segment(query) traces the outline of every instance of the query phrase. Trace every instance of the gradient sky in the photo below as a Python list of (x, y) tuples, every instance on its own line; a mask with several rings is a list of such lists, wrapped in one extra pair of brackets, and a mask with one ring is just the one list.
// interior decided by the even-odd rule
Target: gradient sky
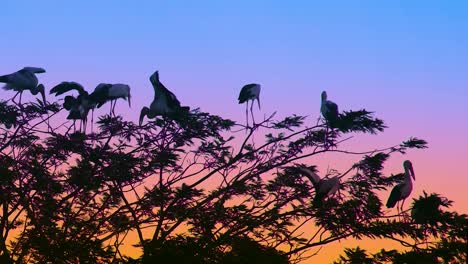
[[(322, 1), (205, 1), (73, 1), (18, 1), (8, 0), (1, 3), (0, 74), (10, 73), (27, 65), (44, 67), (48, 72), (39, 77), (48, 89), (61, 81), (77, 81), (92, 90), (99, 82), (127, 83), (132, 87), (133, 99), (131, 111), (122, 101), (118, 104), (127, 117), (136, 120), (141, 107), (150, 103), (154, 95), (148, 79), (153, 70), (159, 70), (161, 79), (185, 104), (243, 122), (244, 108), (237, 104), (238, 93), (243, 84), (254, 82), (262, 83), (262, 115), (277, 111), (283, 115), (295, 113), (318, 117), (321, 90), (327, 90), (330, 98), (344, 110), (365, 107), (387, 122), (389, 129), (381, 136), (357, 137), (352, 145), (358, 151), (370, 146), (388, 146), (414, 136), (427, 139), (430, 148), (422, 151), (410, 151), (406, 157), (396, 155), (387, 165), (388, 172), (401, 172), (401, 162), (407, 158), (413, 161), (417, 177), (412, 198), (425, 191), (440, 193), (455, 201), (454, 209), (468, 214), (468, 159), (468, 5), (467, 1)], [(1, 91), (0, 99), (10, 98), (10, 94)]]

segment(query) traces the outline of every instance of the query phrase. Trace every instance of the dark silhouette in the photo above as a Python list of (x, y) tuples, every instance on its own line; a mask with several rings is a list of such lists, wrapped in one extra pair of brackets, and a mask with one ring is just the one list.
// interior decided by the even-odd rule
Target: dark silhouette
[(19, 103), (21, 106), (21, 101), (22, 93), (26, 90), (28, 90), (34, 95), (41, 93), (44, 104), (46, 102), (44, 86), (41, 84), (38, 85), (38, 77), (34, 74), (43, 73), (46, 71), (44, 69), (35, 67), (24, 67), (24, 68), (14, 73), (6, 75), (0, 76), (0, 82), (5, 83), (4, 90), (12, 90), (17, 92), (15, 96), (12, 99), (13, 103), (17, 95), (20, 95)]
[(260, 108), (260, 97), (261, 85), (259, 84), (251, 83), (253, 84), (248, 84), (243, 86), (241, 90), (238, 98), (239, 104), (246, 103), (246, 122), (247, 122), (246, 126), (248, 127), (249, 122), (248, 121), (248, 102), (251, 101), (251, 105), (250, 110), (252, 118), (253, 123), (253, 127), (255, 125), (255, 121), (253, 113), (253, 104), (256, 98), (256, 101), (257, 99), (259, 110)]
[(186, 106), (181, 106), (181, 104), (175, 95), (160, 82), (159, 77), (159, 72), (155, 71), (150, 77), (150, 81), (153, 87), (154, 91), (154, 98), (149, 108), (147, 107), (143, 107), (140, 113), (139, 124), (141, 126), (145, 117), (152, 119), (158, 116), (170, 117), (176, 119), (182, 114), (186, 114), (191, 109)]
[(109, 102), (111, 103), (110, 108), (110, 113), (108, 114), (115, 116), (115, 108), (117, 99), (122, 99), (127, 100), (130, 108), (131, 108), (131, 95), (130, 90), (131, 90), (129, 86), (125, 84), (115, 84), (101, 83), (96, 87), (94, 91), (91, 95), (91, 97), (96, 104), (98, 109), (99, 108), (106, 103)]
[(403, 166), (405, 171), (404, 175), (405, 175), (404, 181), (398, 184), (393, 188), (389, 197), (386, 204), (387, 208), (392, 208), (400, 201), (401, 201), (401, 205), (398, 209), (398, 205), (397, 208), (399, 211), (403, 211), (403, 206), (406, 199), (407, 198), (408, 198), (411, 193), (412, 189), (412, 182), (411, 178), (412, 176), (415, 181), (415, 176), (412, 163), (408, 160), (404, 161)]
[[(292, 263), (296, 263), (314, 254), (323, 246), (348, 238), (391, 239), (407, 247), (407, 251), (386, 250), (377, 253), (348, 249), (339, 261), (343, 263), (376, 263), (388, 260), (397, 263), (417, 263), (408, 260), (442, 260), (453, 263), (466, 261), (467, 217), (447, 210), (451, 203), (445, 198), (435, 194), (416, 199), (412, 205), (410, 218), (408, 211), (390, 215), (378, 193), (403, 181), (404, 174), (387, 175), (382, 172), (384, 163), (394, 155), (427, 147), (424, 140), (412, 138), (399, 144), (362, 152), (352, 152), (341, 148), (341, 143), (350, 139), (349, 134), (358, 132), (376, 134), (384, 130), (385, 123), (366, 110), (344, 111), (340, 114), (340, 126), (330, 131), (326, 122), (311, 125), (304, 116), (293, 115), (277, 121), (274, 114), (247, 128), (247, 135), (234, 129), (237, 124), (233, 121), (195, 109), (183, 108), (173, 94), (160, 95), (156, 87), (163, 87), (156, 75), (152, 80), (157, 99), (163, 97), (174, 102), (176, 118), (161, 111), (162, 119), (149, 120), (143, 127), (119, 116), (101, 115), (95, 133), (70, 132), (71, 124), (58, 114), (65, 108), (55, 102), (31, 101), (17, 105), (9, 100), (0, 102), (0, 263)], [(300, 164), (310, 157), (318, 157), (331, 151), (339, 151), (356, 162), (343, 172), (330, 167), (319, 181), (304, 168), (316, 173), (315, 164)], [(322, 194), (320, 182), (326, 179), (339, 179), (339, 185)], [(140, 257), (130, 258), (124, 244), (143, 249)], [(65, 107), (76, 103), (66, 98)], [(404, 215), (407, 221), (399, 220)]]
[(321, 106), (320, 111), (322, 115), (328, 123), (331, 128), (335, 128), (338, 127), (339, 119), (339, 112), (337, 104), (332, 101), (328, 100), (327, 94), (324, 90), (321, 95)]

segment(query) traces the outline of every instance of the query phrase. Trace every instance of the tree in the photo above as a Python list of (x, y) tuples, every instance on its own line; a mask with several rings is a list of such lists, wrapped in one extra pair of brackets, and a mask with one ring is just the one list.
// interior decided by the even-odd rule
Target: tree
[[(179, 263), (258, 263), (296, 263), (314, 254), (313, 249), (347, 238), (381, 238), (392, 239), (412, 248), (413, 252), (430, 257), (436, 254), (463, 259), (461, 244), (467, 241), (467, 216), (444, 211), (435, 219), (429, 219), (417, 209), (410, 221), (395, 215), (385, 215), (378, 192), (386, 189), (402, 179), (402, 173), (388, 176), (381, 173), (385, 162), (394, 154), (427, 147), (425, 141), (413, 137), (397, 145), (362, 152), (347, 151), (339, 147), (357, 133), (378, 134), (386, 128), (384, 122), (365, 109), (341, 113), (337, 128), (329, 129), (325, 121), (311, 125), (304, 116), (293, 115), (277, 121), (274, 113), (253, 127), (244, 127), (230, 120), (195, 109), (174, 119), (159, 118), (140, 126), (121, 117), (101, 116), (97, 124), (99, 129), (93, 133), (72, 132), (72, 125), (63, 121), (60, 113), (65, 110), (57, 103), (30, 102), (17, 105), (4, 100), (0, 104), (0, 204), (0, 255), (3, 263), (152, 263), (156, 260), (170, 259)], [(293, 169), (300, 166), (315, 170), (309, 159), (327, 153), (339, 153), (355, 157), (356, 163), (345, 171), (329, 170), (326, 175), (341, 177), (341, 186), (338, 194), (327, 197), (320, 203), (314, 203), (315, 191), (313, 183)], [(358, 255), (367, 259), (394, 259), (411, 253), (383, 252), (373, 257), (360, 249), (346, 251), (345, 264)], [(138, 242), (135, 246), (144, 250), (142, 256), (135, 260), (122, 250), (129, 233), (137, 234)], [(421, 252), (419, 245), (434, 245)], [(413, 207), (424, 206), (415, 202)]]

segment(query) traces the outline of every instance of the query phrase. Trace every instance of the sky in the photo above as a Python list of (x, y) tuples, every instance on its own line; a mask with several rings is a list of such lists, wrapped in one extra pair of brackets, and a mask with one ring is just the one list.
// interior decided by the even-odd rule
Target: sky
[[(148, 78), (155, 70), (159, 70), (161, 80), (175, 93), (183, 104), (239, 121), (244, 121), (244, 107), (237, 104), (238, 93), (244, 84), (255, 82), (262, 85), (262, 108), (258, 117), (277, 111), (283, 116), (294, 113), (318, 117), (321, 91), (326, 90), (330, 99), (336, 102), (342, 110), (365, 108), (373, 111), (390, 126), (382, 135), (356, 138), (350, 146), (357, 150), (364, 150), (369, 147), (394, 145), (414, 135), (429, 141), (429, 149), (409, 152), (407, 156), (397, 155), (387, 163), (387, 171), (399, 173), (403, 159), (412, 159), (417, 178), (411, 197), (416, 197), (424, 191), (441, 193), (454, 201), (454, 210), (468, 214), (468, 200), (465, 192), (468, 186), (468, 42), (468, 2), (464, 1), (108, 1), (27, 1), (5, 0), (1, 8), (0, 74), (11, 73), (25, 66), (45, 67), (47, 73), (40, 75), (40, 81), (49, 89), (62, 81), (77, 81), (91, 90), (100, 82), (129, 84), (132, 89), (132, 108), (122, 101), (117, 104), (121, 114), (136, 121), (141, 107), (149, 105), (153, 97), (153, 91)], [(1, 91), (0, 100), (12, 96)]]

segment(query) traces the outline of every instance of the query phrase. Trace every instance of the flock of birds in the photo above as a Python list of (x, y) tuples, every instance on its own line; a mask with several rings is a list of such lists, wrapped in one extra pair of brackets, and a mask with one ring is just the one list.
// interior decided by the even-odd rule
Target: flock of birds
[[(86, 131), (87, 120), (90, 110), (93, 118), (94, 109), (98, 108), (110, 101), (110, 115), (115, 115), (115, 106), (118, 99), (128, 100), (129, 107), (131, 107), (131, 98), (130, 87), (125, 84), (116, 84), (102, 83), (97, 86), (92, 93), (88, 93), (81, 84), (74, 82), (62, 82), (51, 89), (49, 93), (58, 96), (73, 91), (79, 92), (77, 96), (67, 95), (64, 99), (63, 107), (69, 111), (67, 119), (75, 121), (80, 119), (81, 125)], [(154, 90), (154, 98), (149, 107), (143, 107), (140, 113), (139, 123), (141, 127), (145, 116), (150, 119), (160, 116), (170, 117), (182, 113), (188, 113), (190, 107), (182, 106), (176, 96), (160, 82), (158, 70), (149, 77)], [(45, 72), (43, 68), (31, 67), (26, 67), (11, 74), (0, 76), (0, 82), (5, 83), (4, 90), (17, 91), (12, 101), (16, 103), (15, 98), (19, 95), (19, 105), (21, 105), (21, 98), (24, 91), (28, 90), (34, 95), (41, 94), (44, 104), (46, 104), (44, 85), (40, 84), (36, 75)], [(404, 181), (396, 185), (392, 190), (386, 204), (387, 208), (393, 208), (396, 204), (398, 211), (402, 211), (405, 200), (409, 196), (412, 190), (412, 182), (411, 177), (415, 179), (412, 163), (407, 159), (403, 164), (405, 175)], [(336, 193), (340, 188), (340, 180), (337, 176), (322, 179), (314, 172), (307, 168), (300, 168), (301, 172), (311, 181), (316, 191), (316, 202)], [(256, 99), (260, 110), (260, 97), (261, 85), (253, 83), (243, 86), (238, 98), (239, 104), (246, 103), (246, 119), (248, 128), (248, 105), (251, 100), (250, 110), (254, 126), (255, 124), (253, 109), (253, 103)], [(339, 117), (338, 105), (328, 99), (326, 91), (321, 93), (321, 113), (330, 128), (336, 127)], [(401, 201), (401, 206), (397, 205)]]

